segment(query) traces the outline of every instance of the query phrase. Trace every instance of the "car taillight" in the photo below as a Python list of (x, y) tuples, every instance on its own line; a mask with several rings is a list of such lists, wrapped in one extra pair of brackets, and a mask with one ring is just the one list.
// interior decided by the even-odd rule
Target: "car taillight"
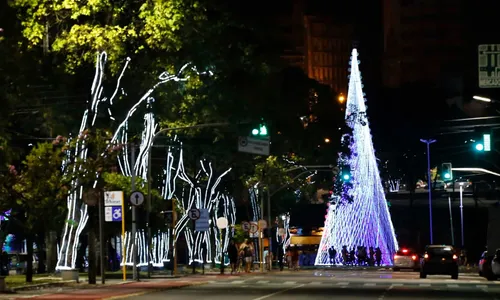
[(454, 254), (453, 256), (453, 260), (457, 260), (458, 258), (458, 256)]
[(415, 256), (414, 254), (412, 257), (412, 260), (416, 260), (417, 258), (416, 254)]
[(408, 251), (408, 249), (402, 249), (403, 254), (404, 253), (407, 253)]
[(428, 254), (424, 254), (424, 258), (427, 259), (429, 258), (429, 255)]
[(397, 259), (399, 256), (398, 255), (394, 255), (394, 259)]

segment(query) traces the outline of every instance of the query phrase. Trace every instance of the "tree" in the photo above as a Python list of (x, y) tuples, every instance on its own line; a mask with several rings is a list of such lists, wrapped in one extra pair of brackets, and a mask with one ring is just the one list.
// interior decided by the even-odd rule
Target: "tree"
[[(47, 143), (49, 142), (36, 145), (25, 159), (22, 167), (20, 173), (16, 175), (15, 183), (10, 191), (11, 196), (15, 198), (15, 204), (12, 203), (13, 212), (10, 218), (16, 225), (21, 227), (27, 242), (27, 248), (28, 258), (33, 257), (33, 244), (38, 234), (43, 239), (44, 234), (52, 230), (57, 230), (59, 225), (64, 219), (64, 198), (68, 191), (67, 187), (63, 178), (63, 174), (61, 168), (64, 152), (61, 146), (56, 143)], [(27, 265), (26, 282), (32, 282), (32, 259), (28, 259)], [(44, 244), (39, 242), (39, 246)]]

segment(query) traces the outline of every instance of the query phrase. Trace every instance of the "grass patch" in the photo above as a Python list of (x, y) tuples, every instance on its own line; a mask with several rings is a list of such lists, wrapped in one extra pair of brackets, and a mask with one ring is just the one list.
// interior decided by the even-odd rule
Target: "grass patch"
[(31, 285), (40, 284), (46, 283), (57, 282), (61, 280), (61, 278), (57, 277), (53, 277), (47, 274), (35, 274), (37, 275), (33, 275), (33, 282), (29, 283), (26, 282), (26, 278), (25, 275), (13, 275), (7, 276), (6, 275), (5, 280), (7, 287), (15, 287)]

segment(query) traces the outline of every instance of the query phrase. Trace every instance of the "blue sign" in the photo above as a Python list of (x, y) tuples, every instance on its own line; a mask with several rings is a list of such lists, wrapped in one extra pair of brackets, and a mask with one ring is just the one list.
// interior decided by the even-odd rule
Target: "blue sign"
[(105, 221), (108, 222), (115, 222), (122, 221), (122, 207), (120, 206), (107, 206), (109, 207), (105, 207)]
[(210, 226), (209, 221), (209, 213), (208, 209), (199, 209), (200, 215), (199, 213), (199, 217), (195, 222), (195, 231), (209, 231)]

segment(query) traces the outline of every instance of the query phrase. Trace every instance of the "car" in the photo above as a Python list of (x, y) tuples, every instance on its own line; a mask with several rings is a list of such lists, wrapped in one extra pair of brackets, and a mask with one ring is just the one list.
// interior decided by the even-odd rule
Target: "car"
[(486, 262), (486, 257), (487, 251), (484, 251), (482, 254), (480, 259), (478, 265), (479, 276), (483, 276), (483, 267)]
[(493, 259), (491, 263), (491, 266), (492, 272), (495, 278), (500, 278), (500, 249), (496, 249), (494, 258)]
[(398, 271), (402, 269), (411, 269), (417, 271), (419, 271), (420, 267), (419, 255), (414, 251), (411, 249), (405, 248), (401, 248), (394, 256), (394, 260), (393, 271)]
[(458, 279), (458, 274), (459, 270), (458, 265), (458, 257), (455, 250), (452, 246), (446, 245), (427, 245), (420, 265), (420, 278), (425, 278), (429, 275), (451, 275), (451, 279)]

